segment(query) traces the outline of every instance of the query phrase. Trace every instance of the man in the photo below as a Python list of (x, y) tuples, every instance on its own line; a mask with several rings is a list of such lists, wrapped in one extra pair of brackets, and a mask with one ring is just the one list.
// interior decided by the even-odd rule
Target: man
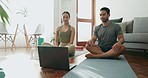
[[(102, 24), (99, 24), (101, 25), (95, 27), (94, 34), (94, 35), (91, 40), (88, 41), (86, 45), (86, 49), (91, 53), (85, 55), (87, 56), (85, 57), (90, 58), (119, 58), (117, 57), (125, 51), (125, 46), (122, 45), (124, 41), (124, 37), (120, 26), (119, 25), (114, 23), (110, 21), (109, 22), (110, 12), (109, 8), (105, 7), (104, 7), (100, 9), (100, 18), (102, 22)], [(94, 44), (97, 39), (98, 41), (98, 45)], [(117, 40), (118, 38), (118, 42)]]

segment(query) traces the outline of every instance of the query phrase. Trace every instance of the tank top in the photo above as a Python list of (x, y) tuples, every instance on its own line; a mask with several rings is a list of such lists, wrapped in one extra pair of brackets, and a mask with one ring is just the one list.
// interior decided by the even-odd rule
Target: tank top
[(64, 26), (60, 26), (59, 32), (59, 36), (60, 42), (65, 43), (69, 43), (70, 41), (71, 33), (70, 28), (71, 26), (69, 24), (68, 30), (65, 32), (62, 31), (62, 27)]

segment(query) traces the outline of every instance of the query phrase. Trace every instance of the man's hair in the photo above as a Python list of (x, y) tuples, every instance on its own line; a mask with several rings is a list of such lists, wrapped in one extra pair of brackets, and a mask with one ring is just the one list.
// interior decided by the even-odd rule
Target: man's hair
[(62, 14), (62, 15), (66, 13), (68, 14), (68, 15), (70, 19), (70, 13), (68, 11), (64, 11)]
[(106, 7), (104, 7), (99, 10), (101, 11), (103, 10), (107, 12), (107, 14), (110, 14), (110, 9)]

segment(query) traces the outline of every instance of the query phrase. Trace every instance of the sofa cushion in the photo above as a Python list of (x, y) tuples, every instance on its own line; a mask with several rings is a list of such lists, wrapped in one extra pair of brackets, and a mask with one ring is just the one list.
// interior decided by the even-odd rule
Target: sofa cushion
[(110, 19), (111, 22), (117, 23), (121, 23), (123, 19), (124, 18), (119, 18), (117, 19)]
[(148, 44), (138, 43), (125, 43), (123, 44), (126, 48), (135, 49), (148, 49)]
[(126, 23), (128, 22), (124, 22), (120, 23), (116, 23), (120, 25), (123, 33), (126, 33)]
[(129, 20), (131, 21), (127, 21), (126, 24), (126, 33), (132, 33), (133, 31), (133, 26), (134, 20)]
[(135, 17), (134, 19), (133, 32), (136, 33), (148, 33), (148, 17)]
[(148, 34), (146, 33), (127, 33), (129, 34), (124, 34), (125, 42), (129, 42), (142, 43), (148, 43), (148, 39), (147, 41), (148, 37)]

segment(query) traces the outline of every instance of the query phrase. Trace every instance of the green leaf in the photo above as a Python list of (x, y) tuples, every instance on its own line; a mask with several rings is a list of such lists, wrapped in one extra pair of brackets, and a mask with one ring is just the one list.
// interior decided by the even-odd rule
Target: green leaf
[(0, 15), (2, 20), (5, 25), (6, 25), (6, 23), (10, 24), (9, 19), (9, 17), (7, 13), (0, 4)]

